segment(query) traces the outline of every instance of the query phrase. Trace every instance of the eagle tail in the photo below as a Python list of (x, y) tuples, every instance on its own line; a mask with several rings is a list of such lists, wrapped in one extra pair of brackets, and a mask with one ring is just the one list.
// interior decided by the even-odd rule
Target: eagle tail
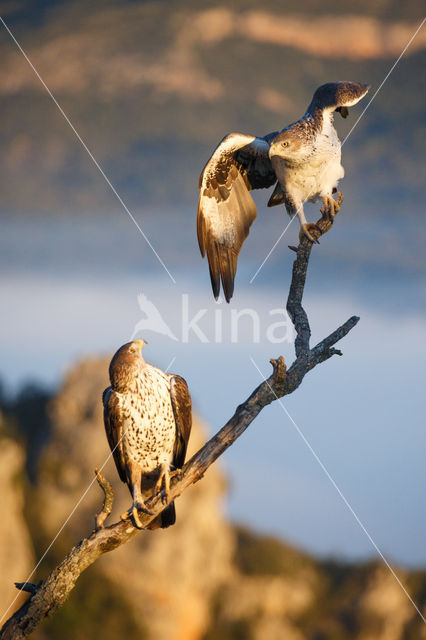
[(165, 508), (160, 514), (161, 518), (161, 528), (166, 528), (175, 524), (176, 520), (176, 512), (174, 502), (173, 502)]

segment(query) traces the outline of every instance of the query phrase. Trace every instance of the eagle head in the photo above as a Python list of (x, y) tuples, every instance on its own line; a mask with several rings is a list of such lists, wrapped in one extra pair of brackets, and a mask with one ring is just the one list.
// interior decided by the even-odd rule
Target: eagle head
[(148, 342), (143, 339), (139, 339), (126, 343), (117, 350), (112, 359), (109, 368), (109, 372), (111, 385), (115, 390), (120, 392), (125, 390), (129, 390), (135, 378), (145, 363), (141, 351), (143, 347)]
[(281, 132), (272, 140), (269, 151), (269, 156), (272, 162), (274, 157), (279, 157), (291, 162), (296, 162), (303, 159), (304, 155), (304, 148), (300, 136), (297, 136), (294, 131), (289, 129)]

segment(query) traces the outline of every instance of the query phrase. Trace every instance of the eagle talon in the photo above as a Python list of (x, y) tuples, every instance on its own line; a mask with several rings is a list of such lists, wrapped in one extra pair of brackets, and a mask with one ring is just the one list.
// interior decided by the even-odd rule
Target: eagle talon
[(314, 223), (309, 223), (311, 224), (302, 224), (301, 227), (299, 235), (299, 240), (301, 241), (304, 234), (312, 243), (320, 244), (318, 239), (317, 239), (313, 236), (312, 236), (310, 232), (314, 230), (317, 231), (321, 236), (321, 231), (318, 226)]
[(176, 478), (177, 480), (181, 480), (183, 476), (183, 470), (181, 469), (176, 469), (170, 474), (170, 478)]
[(343, 201), (343, 194), (336, 190), (332, 191), (338, 195), (336, 200), (331, 196), (322, 196), (323, 207), (319, 209), (323, 218), (329, 220), (332, 224), (335, 216), (339, 211), (341, 205)]
[(135, 526), (139, 529), (143, 529), (144, 528), (139, 518), (138, 509), (136, 506), (133, 506), (132, 511), (132, 515)]
[(322, 215), (323, 220), (328, 221), (332, 224), (334, 223), (334, 219), (335, 215), (330, 209), (327, 209), (321, 208), (320, 211)]
[(141, 522), (139, 516), (139, 511), (148, 515), (154, 515), (149, 511), (144, 502), (135, 501), (127, 512), (121, 514), (120, 519), (122, 520), (126, 520), (130, 518), (133, 518), (135, 525), (138, 529), (143, 529), (144, 527)]
[(339, 206), (335, 200), (330, 196), (325, 196), (322, 198), (323, 206), (320, 211), (324, 220), (328, 220), (332, 223), (334, 220), (335, 215), (339, 209)]

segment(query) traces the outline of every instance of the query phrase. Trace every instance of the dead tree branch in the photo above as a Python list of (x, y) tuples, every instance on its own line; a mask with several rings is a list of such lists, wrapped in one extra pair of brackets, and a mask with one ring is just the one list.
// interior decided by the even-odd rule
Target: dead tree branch
[[(287, 302), (287, 309), (296, 331), (295, 347), (296, 358), (288, 370), (282, 356), (275, 360), (271, 359), (273, 371), (269, 378), (261, 383), (237, 409), (226, 425), (198, 451), (171, 480), (170, 501), (175, 500), (190, 486), (201, 479), (211, 464), (238, 439), (265, 406), (297, 389), (307, 373), (319, 364), (341, 352), (333, 347), (357, 324), (359, 317), (353, 316), (314, 347), (309, 348), (311, 332), (308, 317), (302, 305), (302, 301), (312, 242), (303, 236), (296, 250), (297, 254), (293, 267), (292, 279)], [(95, 531), (77, 544), (57, 567), (39, 584), (15, 583), (18, 588), (31, 594), (27, 600), (4, 625), (0, 632), (0, 640), (19, 640), (29, 635), (45, 617), (53, 614), (66, 600), (81, 573), (92, 564), (103, 554), (109, 552), (126, 543), (138, 533), (131, 520), (120, 521), (104, 528), (103, 523), (112, 510), (113, 491), (109, 482), (96, 470), (97, 480), (104, 493), (104, 502), (102, 510), (95, 518)], [(139, 518), (146, 527), (165, 507), (158, 493), (146, 503), (152, 514), (140, 513)], [(316, 238), (329, 230), (333, 222), (322, 218), (317, 223), (318, 229), (312, 233)]]
[(95, 532), (102, 528), (105, 521), (111, 513), (113, 504), (114, 496), (114, 492), (112, 487), (108, 480), (102, 475), (97, 467), (95, 471), (96, 478), (100, 487), (104, 493), (104, 500), (102, 509), (95, 517)]

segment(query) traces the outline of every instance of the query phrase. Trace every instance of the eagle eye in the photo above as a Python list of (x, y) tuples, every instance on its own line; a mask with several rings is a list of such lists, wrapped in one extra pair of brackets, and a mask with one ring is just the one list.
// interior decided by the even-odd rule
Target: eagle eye
[(284, 148), (289, 146), (289, 141), (286, 141), (282, 142), (281, 146)]

